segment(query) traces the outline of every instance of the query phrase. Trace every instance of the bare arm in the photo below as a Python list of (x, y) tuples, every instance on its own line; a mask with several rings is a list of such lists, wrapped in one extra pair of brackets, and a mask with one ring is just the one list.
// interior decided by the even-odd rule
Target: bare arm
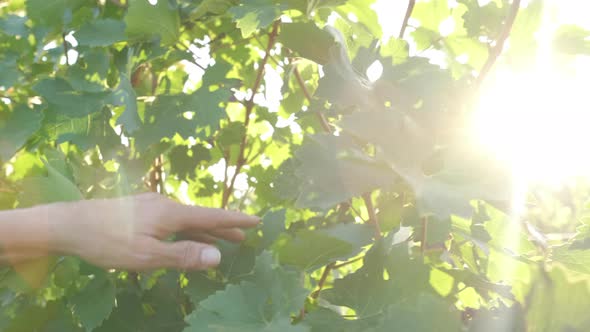
[[(0, 212), (0, 264), (11, 264), (52, 254), (76, 255), (96, 265), (107, 268), (120, 268), (132, 270), (149, 270), (163, 267), (185, 269), (203, 269), (217, 265), (220, 259), (220, 254), (213, 244), (218, 238), (237, 242), (244, 239), (243, 229), (257, 225), (258, 218), (236, 212), (216, 209), (182, 205), (155, 194), (144, 194), (136, 196), (113, 199), (95, 200), (45, 205), (37, 207)], [(165, 241), (171, 234), (181, 233), (186, 240), (174, 242)]]
[(52, 241), (53, 225), (49, 218), (50, 211), (56, 208), (51, 204), (32, 208), (0, 211), (0, 264), (3, 265), (7, 263), (16, 263), (27, 260), (38, 258), (59, 250), (58, 244)]

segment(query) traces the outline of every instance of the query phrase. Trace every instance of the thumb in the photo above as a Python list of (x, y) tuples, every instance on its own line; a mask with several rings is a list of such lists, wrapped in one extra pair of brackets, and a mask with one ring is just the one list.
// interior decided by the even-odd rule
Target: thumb
[(175, 268), (183, 270), (202, 270), (216, 266), (220, 263), (221, 257), (221, 253), (216, 247), (209, 245), (192, 241), (180, 241), (176, 242), (160, 242), (160, 250), (162, 261), (154, 264), (167, 268)]

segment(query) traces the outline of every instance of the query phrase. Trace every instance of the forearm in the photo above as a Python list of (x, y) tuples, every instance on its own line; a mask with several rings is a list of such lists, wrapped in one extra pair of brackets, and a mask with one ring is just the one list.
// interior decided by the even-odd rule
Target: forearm
[(37, 207), (4, 211), (0, 211), (0, 265), (11, 264), (41, 257), (50, 254), (60, 252), (61, 250), (57, 234), (61, 231), (58, 229), (59, 222), (58, 217), (55, 213), (57, 210), (55, 205), (44, 205)]

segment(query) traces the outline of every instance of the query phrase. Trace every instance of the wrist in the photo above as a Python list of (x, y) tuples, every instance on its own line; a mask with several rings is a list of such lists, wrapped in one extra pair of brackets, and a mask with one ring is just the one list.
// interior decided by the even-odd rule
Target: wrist
[(50, 254), (66, 255), (73, 254), (74, 249), (70, 234), (71, 234), (72, 216), (76, 213), (71, 210), (74, 208), (74, 204), (68, 203), (54, 203), (37, 207), (34, 209), (38, 209), (37, 213), (40, 217), (43, 241), (46, 249)]
[(56, 207), (49, 205), (36, 206), (38, 207), (18, 209), (0, 212), (0, 247), (2, 247), (4, 254), (6, 260), (24, 260), (36, 258), (47, 255), (61, 253), (65, 249), (63, 239), (64, 228), (58, 218), (54, 218)]

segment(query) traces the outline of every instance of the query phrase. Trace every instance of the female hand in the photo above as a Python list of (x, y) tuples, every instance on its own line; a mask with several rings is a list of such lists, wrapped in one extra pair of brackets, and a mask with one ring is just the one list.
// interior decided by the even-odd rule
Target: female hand
[[(113, 199), (93, 200), (54, 204), (49, 216), (51, 237), (55, 239), (57, 250), (65, 254), (72, 254), (98, 266), (106, 268), (117, 268), (140, 271), (161, 268), (170, 268), (198, 270), (216, 266), (220, 261), (220, 251), (212, 245), (218, 238), (236, 242), (242, 241), (245, 236), (242, 229), (257, 226), (259, 218), (228, 210), (182, 205), (157, 194), (150, 193), (135, 196)], [(164, 240), (178, 232), (187, 240), (168, 242)]]

